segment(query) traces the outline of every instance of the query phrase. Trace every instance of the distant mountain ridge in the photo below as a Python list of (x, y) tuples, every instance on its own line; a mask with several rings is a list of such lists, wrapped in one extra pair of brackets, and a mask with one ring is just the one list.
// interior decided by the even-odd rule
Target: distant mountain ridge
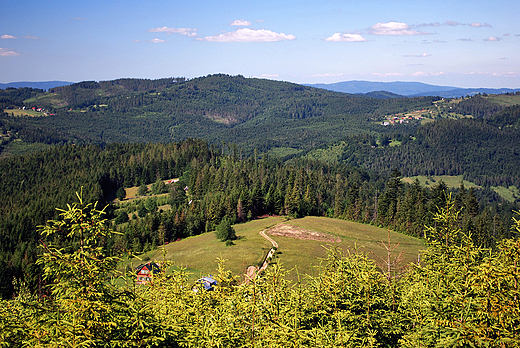
[(35, 82), (24, 81), (20, 82), (0, 83), (0, 89), (5, 89), (9, 87), (18, 88), (28, 87), (40, 89), (47, 90), (51, 88), (69, 85), (73, 84), (75, 82), (59, 81), (49, 81)]
[(439, 96), (447, 98), (459, 97), (481, 93), (494, 94), (500, 94), (520, 91), (520, 88), (515, 89), (507, 88), (462, 88), (450, 86), (443, 86), (433, 85), (417, 82), (405, 82), (401, 81), (391, 82), (378, 82), (354, 80), (327, 84), (320, 83), (318, 84), (304, 84), (308, 86), (340, 92), (355, 94), (365, 94), (374, 92), (385, 91), (399, 95), (408, 97), (421, 96)]

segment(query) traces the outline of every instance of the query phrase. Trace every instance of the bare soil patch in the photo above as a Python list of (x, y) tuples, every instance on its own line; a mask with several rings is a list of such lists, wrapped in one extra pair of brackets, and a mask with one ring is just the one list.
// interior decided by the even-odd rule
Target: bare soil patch
[(277, 236), (286, 237), (305, 240), (310, 240), (330, 242), (334, 242), (338, 243), (342, 241), (339, 237), (329, 234), (316, 231), (293, 226), (286, 224), (279, 224), (270, 229), (266, 231), (266, 233), (273, 236)]

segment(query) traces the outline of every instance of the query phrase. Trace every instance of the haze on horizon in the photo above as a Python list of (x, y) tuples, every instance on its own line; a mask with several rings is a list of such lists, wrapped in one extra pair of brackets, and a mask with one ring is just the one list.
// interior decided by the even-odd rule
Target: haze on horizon
[(4, 15), (0, 24), (0, 82), (31, 81), (59, 81), (109, 80), (128, 77), (153, 79), (171, 76), (197, 77), (217, 73), (257, 77), (301, 83), (329, 83), (351, 80), (382, 81), (413, 81), (446, 86), (463, 87), (520, 88), (520, 22), (516, 19), (520, 9), (520, 1), (498, 0), (492, 3), (481, 1), (388, 1), (370, 0), (362, 2), (333, 1), (265, 1), (260, 3), (231, 1), (221, 3), (209, 1), (157, 1), (153, 2), (84, 0), (18, 1), (8, 0), (2, 4)]

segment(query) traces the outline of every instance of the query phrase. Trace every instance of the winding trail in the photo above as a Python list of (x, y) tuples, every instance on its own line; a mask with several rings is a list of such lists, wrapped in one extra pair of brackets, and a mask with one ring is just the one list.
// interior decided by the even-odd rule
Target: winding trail
[(246, 277), (246, 282), (248, 282), (254, 280), (258, 274), (266, 269), (269, 263), (269, 261), (273, 256), (275, 254), (276, 250), (278, 247), (278, 243), (266, 234), (265, 231), (269, 229), (270, 228), (262, 230), (262, 231), (258, 233), (272, 244), (272, 248), (269, 251), (261, 267), (259, 268), (256, 266), (250, 266), (247, 268)]
[(269, 241), (270, 243), (271, 241), (271, 243), (274, 248), (278, 248), (278, 243), (268, 236), (267, 236), (265, 232), (267, 230), (262, 230), (259, 234)]

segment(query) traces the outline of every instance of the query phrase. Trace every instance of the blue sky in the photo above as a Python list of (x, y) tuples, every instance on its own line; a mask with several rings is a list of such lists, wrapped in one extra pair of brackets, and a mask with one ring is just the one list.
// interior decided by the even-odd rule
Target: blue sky
[(473, 1), (442, 0), (432, 1), (382, 1), (376, 0), (354, 1), (289, 1), (281, 0), (249, 1), (228, 1), (170, 0), (166, 1), (56, 0), (44, 1), (0, 0), (0, 82), (60, 80), (74, 82), (86, 80), (109, 80), (128, 77), (142, 78), (183, 77), (191, 78), (217, 73), (257, 77), (302, 83), (328, 83), (351, 80), (386, 81), (413, 81), (457, 87), (520, 87), (520, 0)]

